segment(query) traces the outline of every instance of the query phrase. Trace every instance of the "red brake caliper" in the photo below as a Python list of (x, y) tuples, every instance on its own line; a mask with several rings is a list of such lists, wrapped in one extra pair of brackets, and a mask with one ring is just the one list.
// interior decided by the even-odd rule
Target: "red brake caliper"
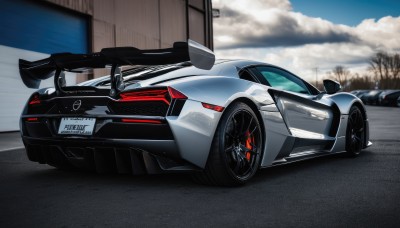
[[(253, 135), (251, 138), (250, 136), (250, 132), (248, 131), (246, 132), (247, 138), (245, 147), (250, 150), (252, 150), (252, 145), (250, 144), (254, 143), (254, 139)], [(245, 155), (246, 155), (246, 158), (249, 162), (251, 158), (251, 152), (247, 151)]]

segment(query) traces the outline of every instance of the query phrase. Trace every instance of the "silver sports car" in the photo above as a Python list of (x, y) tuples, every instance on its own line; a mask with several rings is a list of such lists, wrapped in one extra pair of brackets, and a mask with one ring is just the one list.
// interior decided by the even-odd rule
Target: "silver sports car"
[[(20, 59), (20, 72), (23, 82), (30, 88), (39, 88), (40, 81), (54, 76), (54, 88), (38, 89), (29, 99), (22, 113), (20, 127), (27, 154), (30, 160), (51, 165), (60, 168), (77, 168), (101, 172), (112, 172), (137, 174), (184, 171), (191, 171), (195, 180), (205, 184), (232, 186), (244, 184), (260, 169), (329, 154), (344, 152), (351, 156), (357, 156), (363, 148), (369, 147), (369, 126), (366, 111), (360, 99), (350, 93), (338, 92), (341, 88), (337, 81), (324, 80), (325, 91), (321, 92), (299, 77), (282, 68), (261, 62), (242, 60), (215, 60), (214, 53), (192, 40), (187, 42), (176, 42), (172, 48), (155, 50), (142, 50), (130, 47), (106, 48), (97, 53), (89, 54), (57, 53), (45, 59), (32, 62)], [(81, 72), (89, 69), (111, 67), (110, 75), (72, 86), (66, 86), (64, 72)], [(121, 66), (132, 66), (122, 71)]]

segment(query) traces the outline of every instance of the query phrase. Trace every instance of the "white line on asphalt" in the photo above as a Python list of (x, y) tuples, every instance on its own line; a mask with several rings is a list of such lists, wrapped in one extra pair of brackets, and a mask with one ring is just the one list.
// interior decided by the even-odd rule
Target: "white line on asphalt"
[(14, 150), (22, 149), (25, 147), (13, 147), (11, 148), (2, 149), (1, 148), (0, 153), (3, 152), (8, 152)]

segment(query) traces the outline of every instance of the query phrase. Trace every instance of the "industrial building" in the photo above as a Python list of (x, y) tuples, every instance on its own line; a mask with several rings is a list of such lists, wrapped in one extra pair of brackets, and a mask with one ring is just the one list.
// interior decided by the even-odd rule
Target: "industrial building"
[[(213, 49), (212, 7), (211, 0), (42, 0), (0, 0), (0, 26), (2, 34), (0, 36), (0, 105), (0, 132), (19, 130), (18, 122), (20, 113), (29, 96), (34, 90), (26, 88), (20, 78), (18, 68), (18, 59), (25, 59), (31, 61), (47, 57), (52, 53), (62, 52), (81, 53), (87, 53), (99, 51), (104, 47), (127, 46), (134, 46), (141, 49), (154, 49), (171, 47), (174, 41), (185, 41), (189, 38)], [(97, 74), (67, 77), (67, 82), (73, 83), (97, 76)], [(49, 79), (41, 83), (41, 87), (52, 86), (53, 82)]]

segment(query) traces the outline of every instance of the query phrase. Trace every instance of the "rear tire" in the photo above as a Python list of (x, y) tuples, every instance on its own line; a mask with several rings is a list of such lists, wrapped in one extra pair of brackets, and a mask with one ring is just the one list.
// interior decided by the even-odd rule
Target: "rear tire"
[(348, 155), (352, 157), (355, 157), (359, 155), (364, 144), (365, 138), (365, 133), (364, 118), (362, 114), (360, 109), (356, 106), (353, 106), (350, 110), (348, 118), (348, 121), (346, 133), (346, 150)]
[(225, 111), (216, 130), (205, 169), (200, 173), (193, 174), (193, 177), (196, 182), (209, 185), (228, 186), (236, 186), (245, 184), (258, 170), (260, 162), (262, 147), (262, 133), (260, 125), (256, 115), (252, 109), (246, 104), (241, 102), (237, 102), (228, 107)]

